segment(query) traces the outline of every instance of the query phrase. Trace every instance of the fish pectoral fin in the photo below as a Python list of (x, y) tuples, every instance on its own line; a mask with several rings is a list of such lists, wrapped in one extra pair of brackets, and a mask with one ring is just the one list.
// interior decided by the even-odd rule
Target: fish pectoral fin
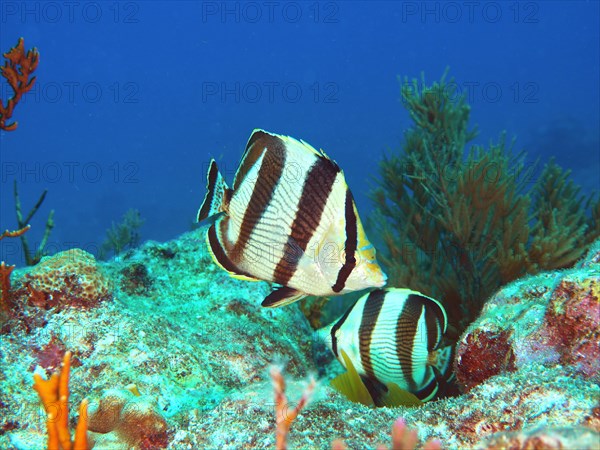
[(270, 308), (278, 307), (290, 304), (301, 299), (307, 295), (295, 289), (285, 286), (276, 289), (267, 296), (263, 301), (261, 305), (264, 307), (272, 307)]
[(339, 375), (332, 379), (330, 383), (335, 390), (340, 393), (353, 402), (362, 404), (366, 406), (372, 406), (374, 402), (372, 397), (364, 383), (363, 380), (356, 370), (351, 360), (343, 349), (341, 349), (341, 355), (345, 365), (347, 372)]

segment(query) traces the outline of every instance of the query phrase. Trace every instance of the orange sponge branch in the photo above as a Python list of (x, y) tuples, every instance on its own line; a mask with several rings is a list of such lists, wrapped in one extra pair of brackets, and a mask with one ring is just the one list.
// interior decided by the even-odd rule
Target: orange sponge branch
[(8, 52), (3, 54), (6, 60), (4, 66), (0, 67), (0, 74), (5, 78), (12, 89), (14, 94), (7, 102), (6, 107), (0, 97), (0, 129), (7, 131), (14, 131), (17, 127), (17, 121), (6, 125), (6, 121), (11, 118), (15, 107), (21, 99), (22, 95), (26, 93), (33, 87), (36, 77), (29, 78), (37, 68), (39, 60), (39, 54), (36, 48), (34, 48), (25, 52), (23, 38), (19, 38), (18, 44)]
[(293, 422), (298, 416), (301, 411), (306, 407), (316, 387), (316, 381), (312, 377), (301, 398), (295, 407), (291, 409), (285, 392), (286, 384), (280, 368), (275, 366), (271, 368), (270, 374), (273, 382), (275, 405), (276, 427), (276, 450), (287, 450), (288, 446), (287, 441), (289, 430)]
[(32, 227), (30, 225), (26, 225), (20, 229), (12, 231), (8, 230), (8, 229), (3, 232), (0, 236), (0, 240), (1, 240), (6, 237), (19, 237), (22, 235)]
[[(15, 267), (14, 265), (6, 265), (3, 260), (0, 264), (0, 311), (9, 315), (14, 305), (12, 301), (11, 292), (10, 277), (12, 272)], [(26, 225), (20, 229), (12, 231), (6, 229), (0, 236), (0, 240), (7, 237), (17, 237), (21, 236), (30, 229), (30, 225)]]
[(68, 427), (69, 415), (69, 385), (71, 352), (66, 352), (63, 359), (63, 363), (60, 372), (52, 374), (49, 380), (45, 380), (40, 374), (34, 373), (34, 388), (37, 392), (43, 404), (47, 416), (48, 450), (88, 450), (87, 429), (87, 409), (88, 403), (87, 398), (83, 400), (79, 409), (79, 421), (76, 429), (74, 441), (71, 441), (71, 435)]

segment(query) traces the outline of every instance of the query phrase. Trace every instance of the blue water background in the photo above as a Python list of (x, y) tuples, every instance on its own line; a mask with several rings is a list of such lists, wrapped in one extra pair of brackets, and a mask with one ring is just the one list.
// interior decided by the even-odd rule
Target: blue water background
[[(142, 239), (169, 240), (190, 228), (205, 191), (205, 172), (210, 158), (215, 158), (230, 181), (249, 135), (257, 127), (301, 138), (323, 149), (343, 167), (363, 217), (373, 208), (368, 196), (383, 153), (399, 147), (410, 119), (400, 103), (398, 76), (419, 77), (423, 71), (429, 83), (440, 78), (447, 66), (472, 107), (472, 123), (480, 126), (479, 144), (497, 139), (502, 130), (517, 138), (517, 148), (529, 151), (531, 159), (556, 157), (559, 163), (573, 170), (574, 179), (588, 190), (598, 189), (600, 176), (599, 113), (599, 3), (566, 1), (536, 2), (166, 2), (29, 2), (1, 1), (0, 6), (0, 50), (7, 51), (23, 35), (27, 49), (35, 45), (41, 54), (36, 87), (16, 108), (17, 132), (0, 132), (0, 227), (16, 227), (12, 183), (17, 178), (25, 211), (33, 204), (44, 189), (50, 191), (29, 233), (33, 246), (40, 240), (48, 210), (56, 209), (55, 226), (48, 246), (51, 252), (77, 246), (94, 251), (105, 236), (105, 231), (130, 208), (139, 209), (144, 220)], [(23, 264), (17, 241), (3, 240), (0, 259)], [(2, 79), (2, 101), (12, 93)]]

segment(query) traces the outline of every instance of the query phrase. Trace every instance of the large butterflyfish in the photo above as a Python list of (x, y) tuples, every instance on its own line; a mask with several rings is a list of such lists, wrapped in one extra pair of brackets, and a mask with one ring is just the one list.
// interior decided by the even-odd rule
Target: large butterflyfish
[(340, 167), (322, 151), (318, 151), (306, 142), (256, 129), (251, 135), (230, 189), (213, 159), (210, 164), (207, 177), (207, 192), (198, 214), (198, 222), (214, 219), (207, 231), (207, 242), (215, 262), (233, 277), (249, 280), (262, 280), (274, 283), (277, 287), (261, 302), (264, 307), (276, 307), (294, 302), (307, 295), (330, 296), (385, 285), (386, 277), (376, 259), (375, 249), (366, 236), (352, 196)]

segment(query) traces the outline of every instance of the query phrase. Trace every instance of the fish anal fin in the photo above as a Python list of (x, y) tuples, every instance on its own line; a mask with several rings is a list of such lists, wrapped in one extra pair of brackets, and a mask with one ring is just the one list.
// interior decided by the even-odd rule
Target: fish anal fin
[(264, 307), (268, 307), (273, 308), (282, 306), (290, 304), (301, 299), (307, 295), (295, 289), (288, 287), (284, 286), (276, 289), (267, 296), (263, 301), (261, 305)]
[(263, 281), (259, 279), (251, 276), (229, 272), (230, 276), (235, 279), (240, 280), (254, 282), (259, 281)]

